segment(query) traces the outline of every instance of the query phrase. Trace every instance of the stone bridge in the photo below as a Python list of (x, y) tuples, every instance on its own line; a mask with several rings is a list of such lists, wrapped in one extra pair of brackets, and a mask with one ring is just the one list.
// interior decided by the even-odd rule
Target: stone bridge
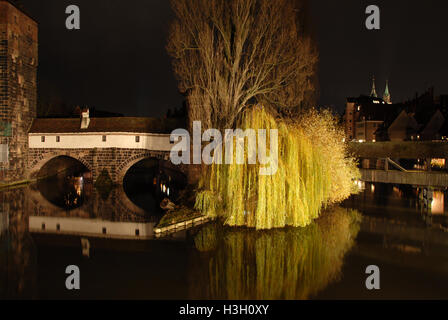
[[(73, 158), (81, 163), (91, 172), (94, 182), (104, 169), (107, 171), (115, 184), (122, 184), (124, 177), (129, 169), (141, 160), (153, 158), (161, 161), (161, 166), (169, 166), (169, 159), (169, 152), (133, 149), (120, 149), (116, 148), (94, 149), (87, 149), (83, 148), (66, 150), (67, 149), (58, 149), (52, 148), (48, 149), (40, 148), (30, 148), (28, 155), (28, 177), (35, 178), (39, 176), (39, 173), (43, 166), (53, 159), (63, 156)], [(186, 170), (179, 166), (178, 171)]]
[(163, 120), (148, 118), (89, 118), (87, 110), (80, 119), (35, 119), (29, 133), (28, 159), (27, 178), (37, 178), (41, 169), (50, 161), (59, 157), (69, 157), (75, 159), (84, 165), (91, 172), (94, 182), (105, 169), (115, 184), (122, 184), (124, 177), (129, 169), (141, 160), (153, 158), (159, 160), (162, 167), (181, 173), (184, 177), (188, 177), (190, 168), (185, 166), (174, 166), (169, 160), (170, 152), (174, 144), (170, 139), (170, 130), (176, 126)]

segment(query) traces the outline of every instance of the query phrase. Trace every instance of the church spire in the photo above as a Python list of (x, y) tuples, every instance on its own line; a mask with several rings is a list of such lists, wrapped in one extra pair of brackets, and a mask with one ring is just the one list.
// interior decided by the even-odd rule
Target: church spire
[(375, 77), (373, 77), (372, 82), (373, 83), (372, 86), (372, 90), (370, 96), (376, 98), (378, 98), (377, 91), (376, 93)]
[(383, 96), (383, 100), (388, 104), (392, 104), (391, 97), (389, 89), (389, 84), (387, 79), (386, 82), (386, 86), (385, 91)]

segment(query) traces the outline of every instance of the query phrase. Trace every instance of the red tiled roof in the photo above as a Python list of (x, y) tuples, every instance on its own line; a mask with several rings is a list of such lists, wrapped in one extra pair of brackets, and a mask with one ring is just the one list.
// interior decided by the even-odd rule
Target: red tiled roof
[(72, 119), (68, 118), (54, 119), (35, 119), (30, 129), (30, 133), (72, 133), (95, 132), (115, 132), (119, 133), (123, 132), (136, 133), (170, 133), (177, 128), (181, 128), (185, 125), (181, 121), (170, 119), (144, 118), (122, 117), (114, 117), (112, 118), (91, 118), (88, 129), (81, 129), (81, 119)]

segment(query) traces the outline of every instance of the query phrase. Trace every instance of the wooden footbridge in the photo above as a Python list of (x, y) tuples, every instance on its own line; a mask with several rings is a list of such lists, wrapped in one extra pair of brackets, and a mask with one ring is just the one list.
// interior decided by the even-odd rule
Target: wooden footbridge
[[(380, 183), (405, 184), (417, 186), (436, 187), (448, 187), (448, 143), (444, 142), (379, 142), (375, 143), (350, 143), (350, 151), (359, 159), (361, 167), (361, 180), (365, 182)], [(410, 160), (415, 160), (420, 164), (412, 169), (406, 169), (398, 163), (401, 159)], [(436, 171), (432, 166), (433, 159), (437, 159), (439, 166)]]

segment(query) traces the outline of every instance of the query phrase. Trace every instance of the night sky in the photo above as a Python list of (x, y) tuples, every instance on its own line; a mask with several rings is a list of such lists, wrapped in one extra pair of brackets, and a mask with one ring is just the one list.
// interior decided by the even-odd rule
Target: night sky
[[(57, 97), (70, 105), (88, 106), (132, 116), (163, 116), (169, 108), (181, 107), (183, 97), (178, 93), (177, 86), (165, 48), (169, 24), (173, 17), (168, 0), (20, 0), (26, 9), (40, 23), (39, 70), (39, 90), (42, 97)], [(311, 0), (311, 17), (320, 51), (321, 59), (319, 69), (320, 91), (319, 105), (331, 105), (341, 112), (347, 96), (356, 96), (370, 93), (371, 77), (376, 75), (378, 93), (382, 96), (386, 79), (390, 79), (390, 88), (393, 101), (398, 102), (411, 98), (418, 92), (422, 93), (428, 86), (435, 86), (436, 94), (448, 93), (448, 42), (446, 36), (448, 29), (448, 1), (442, 0), (411, 1), (407, 0), (370, 1), (350, 0), (339, 1), (328, 0)], [(379, 5), (381, 12), (381, 31), (370, 31), (365, 28), (365, 8), (371, 4)], [(81, 31), (70, 31), (65, 28), (65, 8), (72, 4), (79, 5), (81, 12)]]

